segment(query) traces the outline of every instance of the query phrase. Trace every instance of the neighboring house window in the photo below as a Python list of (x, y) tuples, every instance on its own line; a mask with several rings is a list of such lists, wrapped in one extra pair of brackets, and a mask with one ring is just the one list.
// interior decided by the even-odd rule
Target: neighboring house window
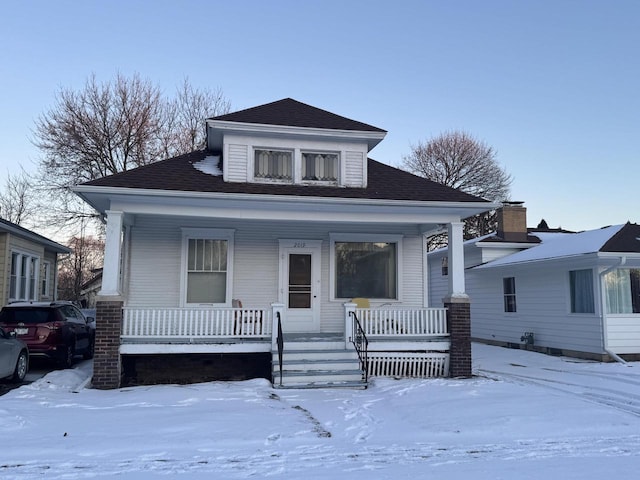
[(333, 259), (331, 267), (333, 271), (334, 287), (334, 299), (347, 299), (359, 297), (374, 299), (389, 299), (394, 300), (400, 298), (398, 280), (401, 276), (399, 271), (400, 265), (400, 245), (399, 236), (392, 240), (380, 237), (380, 241), (351, 241), (332, 238), (332, 249)]
[(301, 166), (302, 180), (310, 181), (336, 182), (338, 179), (338, 155), (329, 153), (309, 153), (302, 152), (302, 164)]
[(507, 277), (503, 279), (504, 303), (504, 312), (516, 312), (516, 300), (515, 277)]
[(39, 266), (39, 258), (35, 256), (19, 252), (12, 252), (11, 261), (11, 270), (9, 293), (9, 301), (28, 300), (37, 300), (37, 296), (38, 292), (36, 287), (37, 283)]
[(607, 312), (613, 314), (629, 314), (640, 313), (640, 269), (616, 269), (606, 274), (604, 277), (606, 293)]
[(590, 268), (589, 269), (581, 270), (570, 271), (571, 313), (595, 313), (594, 300), (593, 277), (593, 272)]
[(445, 256), (442, 260), (442, 276), (448, 276), (448, 257)]
[(184, 252), (185, 274), (183, 288), (183, 302), (188, 305), (209, 304), (226, 304), (230, 302), (230, 284), (231, 278), (230, 274), (233, 248), (233, 232), (224, 230), (185, 230), (184, 243)]
[(42, 297), (50, 297), (50, 282), (51, 264), (47, 261), (42, 261), (41, 282), (41, 293), (40, 291)]
[(258, 179), (265, 179), (285, 181), (292, 181), (293, 177), (293, 170), (292, 151), (267, 150), (259, 149), (255, 151), (255, 157), (254, 176)]

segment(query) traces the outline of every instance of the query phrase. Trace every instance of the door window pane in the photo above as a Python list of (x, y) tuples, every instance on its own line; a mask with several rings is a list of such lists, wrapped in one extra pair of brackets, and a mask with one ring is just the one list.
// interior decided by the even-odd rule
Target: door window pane
[(311, 255), (307, 254), (289, 254), (289, 308), (311, 308)]

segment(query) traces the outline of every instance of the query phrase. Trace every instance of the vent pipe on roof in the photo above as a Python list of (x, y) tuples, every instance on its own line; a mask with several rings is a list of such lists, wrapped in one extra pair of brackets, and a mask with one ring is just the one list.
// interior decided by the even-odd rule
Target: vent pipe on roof
[(526, 221), (526, 208), (523, 206), (524, 202), (520, 201), (506, 201), (497, 211), (497, 235), (505, 241), (516, 242), (526, 242), (528, 237)]

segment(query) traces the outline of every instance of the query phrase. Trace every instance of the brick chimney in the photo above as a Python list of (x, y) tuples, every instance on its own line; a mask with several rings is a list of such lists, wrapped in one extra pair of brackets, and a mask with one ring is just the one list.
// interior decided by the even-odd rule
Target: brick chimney
[(526, 242), (528, 237), (526, 221), (526, 209), (521, 201), (512, 201), (510, 202), (504, 202), (502, 207), (497, 210), (497, 220), (498, 224), (497, 231), (497, 235), (505, 241), (514, 242)]

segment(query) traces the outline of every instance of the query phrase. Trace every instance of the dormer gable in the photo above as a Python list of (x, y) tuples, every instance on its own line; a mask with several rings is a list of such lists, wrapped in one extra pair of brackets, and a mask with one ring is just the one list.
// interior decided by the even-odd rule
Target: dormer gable
[(269, 183), (303, 185), (354, 187), (367, 188), (367, 154), (386, 136), (386, 131), (288, 98), (263, 105), (207, 119), (207, 142), (209, 150), (221, 152), (223, 179), (227, 182)]

